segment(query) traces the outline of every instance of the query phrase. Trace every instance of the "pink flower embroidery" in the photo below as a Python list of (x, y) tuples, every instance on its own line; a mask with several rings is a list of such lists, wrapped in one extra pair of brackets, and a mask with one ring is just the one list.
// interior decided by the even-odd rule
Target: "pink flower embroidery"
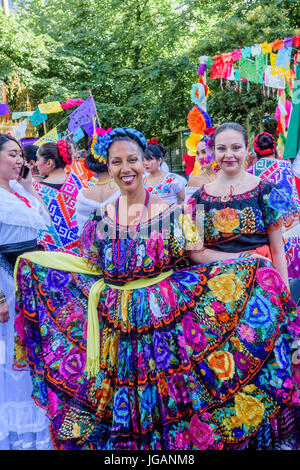
[(248, 342), (256, 341), (255, 340), (256, 337), (255, 330), (245, 324), (241, 324), (239, 328), (239, 333), (242, 339), (244, 339)]
[(15, 329), (21, 341), (24, 341), (25, 339), (25, 333), (24, 320), (24, 316), (22, 311), (19, 313), (18, 313), (15, 319)]
[(62, 357), (60, 364), (59, 370), (60, 374), (64, 376), (66, 380), (75, 380), (83, 374), (85, 366), (85, 357), (82, 351), (78, 348), (73, 348), (66, 356)]
[(190, 421), (189, 433), (192, 441), (195, 446), (200, 450), (204, 450), (208, 449), (208, 447), (212, 445), (214, 441), (214, 436), (213, 432), (211, 428), (207, 423), (200, 421), (195, 414)]
[(257, 281), (261, 288), (273, 294), (277, 295), (281, 293), (285, 290), (285, 285), (277, 270), (271, 267), (264, 267), (257, 270)]
[(155, 263), (159, 263), (163, 258), (164, 251), (163, 248), (163, 239), (161, 235), (161, 234), (156, 231), (152, 231), (147, 244), (146, 250), (147, 254)]
[(160, 282), (159, 284), (159, 288), (162, 296), (164, 300), (171, 308), (173, 310), (177, 308), (177, 304), (175, 295), (171, 285), (170, 286), (170, 282), (166, 279), (166, 280)]

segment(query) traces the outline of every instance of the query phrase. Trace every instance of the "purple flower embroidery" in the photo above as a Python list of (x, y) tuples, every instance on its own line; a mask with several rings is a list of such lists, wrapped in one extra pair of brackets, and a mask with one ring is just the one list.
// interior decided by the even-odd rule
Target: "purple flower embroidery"
[(206, 339), (205, 334), (200, 325), (193, 320), (190, 315), (186, 315), (183, 319), (182, 323), (183, 329), (183, 333), (187, 344), (193, 348), (196, 352), (202, 351), (206, 346)]
[(213, 432), (211, 428), (207, 423), (200, 421), (195, 414), (190, 421), (189, 433), (192, 441), (195, 446), (200, 450), (204, 450), (213, 444), (214, 440), (214, 436)]
[(72, 277), (71, 273), (66, 272), (62, 271), (58, 271), (51, 269), (49, 269), (45, 278), (45, 284), (47, 288), (51, 291), (56, 292), (60, 292), (63, 288), (68, 286), (70, 283), (72, 279)]
[(161, 234), (156, 231), (153, 231), (150, 236), (147, 245), (146, 250), (147, 254), (155, 263), (159, 263), (163, 258), (164, 251), (163, 248), (163, 239), (161, 235)]
[(168, 333), (161, 333), (155, 332), (154, 335), (153, 346), (154, 344), (155, 361), (157, 368), (166, 369), (168, 369), (169, 365), (169, 362), (171, 354), (170, 348), (168, 343), (170, 339), (170, 334)]
[(117, 300), (117, 290), (113, 289), (109, 289), (107, 292), (107, 296), (105, 301), (105, 305), (108, 310), (110, 310), (115, 304), (116, 306)]
[(73, 348), (66, 356), (62, 357), (59, 369), (60, 374), (63, 375), (66, 380), (75, 380), (83, 374), (85, 366), (85, 357), (82, 351), (78, 348)]
[(239, 352), (238, 351), (235, 355), (234, 353), (234, 360), (236, 367), (242, 370), (248, 370), (250, 365), (248, 358), (243, 354)]
[(97, 222), (95, 221), (88, 221), (85, 225), (84, 229), (81, 236), (81, 243), (83, 247), (83, 248), (88, 250), (93, 243), (94, 242), (95, 232), (97, 226)]
[(172, 375), (171, 379), (168, 384), (168, 391), (170, 395), (174, 400), (176, 402), (186, 403), (190, 403), (191, 399), (189, 395), (189, 391), (187, 385), (186, 386), (184, 375), (180, 373), (176, 373)]

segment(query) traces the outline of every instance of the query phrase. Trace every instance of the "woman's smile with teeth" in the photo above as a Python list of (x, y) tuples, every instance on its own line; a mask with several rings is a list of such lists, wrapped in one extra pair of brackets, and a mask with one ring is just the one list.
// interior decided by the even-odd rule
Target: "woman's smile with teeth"
[(134, 177), (135, 179), (135, 175), (130, 175), (132, 176), (125, 176), (121, 177), (122, 181), (126, 182), (130, 182), (133, 181)]

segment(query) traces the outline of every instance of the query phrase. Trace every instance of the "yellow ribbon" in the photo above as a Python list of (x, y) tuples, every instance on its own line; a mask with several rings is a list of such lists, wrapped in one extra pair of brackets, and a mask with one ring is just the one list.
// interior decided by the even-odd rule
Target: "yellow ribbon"
[[(103, 279), (96, 281), (90, 289), (88, 301), (88, 317), (87, 340), (87, 357), (85, 371), (89, 378), (96, 376), (99, 371), (100, 359), (100, 337), (98, 315), (98, 306), (101, 293), (106, 285), (114, 289), (125, 291), (148, 287), (164, 280), (170, 276), (175, 271), (171, 270), (164, 272), (153, 278), (143, 278), (128, 282), (127, 284), (121, 286), (117, 286), (105, 283)], [(50, 252), (36, 251), (25, 253), (18, 257), (15, 265), (14, 272), (15, 288), (17, 291), (17, 273), (19, 265), (21, 259), (26, 259), (41, 266), (52, 269), (83, 274), (102, 276), (102, 273), (98, 267), (94, 267), (84, 258), (66, 253), (58, 252)]]

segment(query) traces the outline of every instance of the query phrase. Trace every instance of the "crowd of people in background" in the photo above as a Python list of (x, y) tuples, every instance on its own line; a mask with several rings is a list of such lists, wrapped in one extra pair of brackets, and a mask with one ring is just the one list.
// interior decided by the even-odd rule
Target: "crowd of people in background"
[(300, 368), (295, 358), (295, 345), (300, 336), (299, 302), (300, 204), (292, 162), (279, 156), (275, 137), (268, 133), (260, 133), (250, 143), (246, 130), (238, 123), (225, 123), (210, 129), (198, 142), (195, 156), (185, 155), (183, 161), (185, 176), (170, 171), (166, 161), (166, 149), (155, 140), (147, 141), (139, 131), (126, 127), (95, 133), (88, 149), (79, 150), (71, 137), (39, 146), (23, 146), (10, 135), (0, 134), (0, 449), (123, 450), (187, 450), (298, 449), (300, 444), (299, 409)]

